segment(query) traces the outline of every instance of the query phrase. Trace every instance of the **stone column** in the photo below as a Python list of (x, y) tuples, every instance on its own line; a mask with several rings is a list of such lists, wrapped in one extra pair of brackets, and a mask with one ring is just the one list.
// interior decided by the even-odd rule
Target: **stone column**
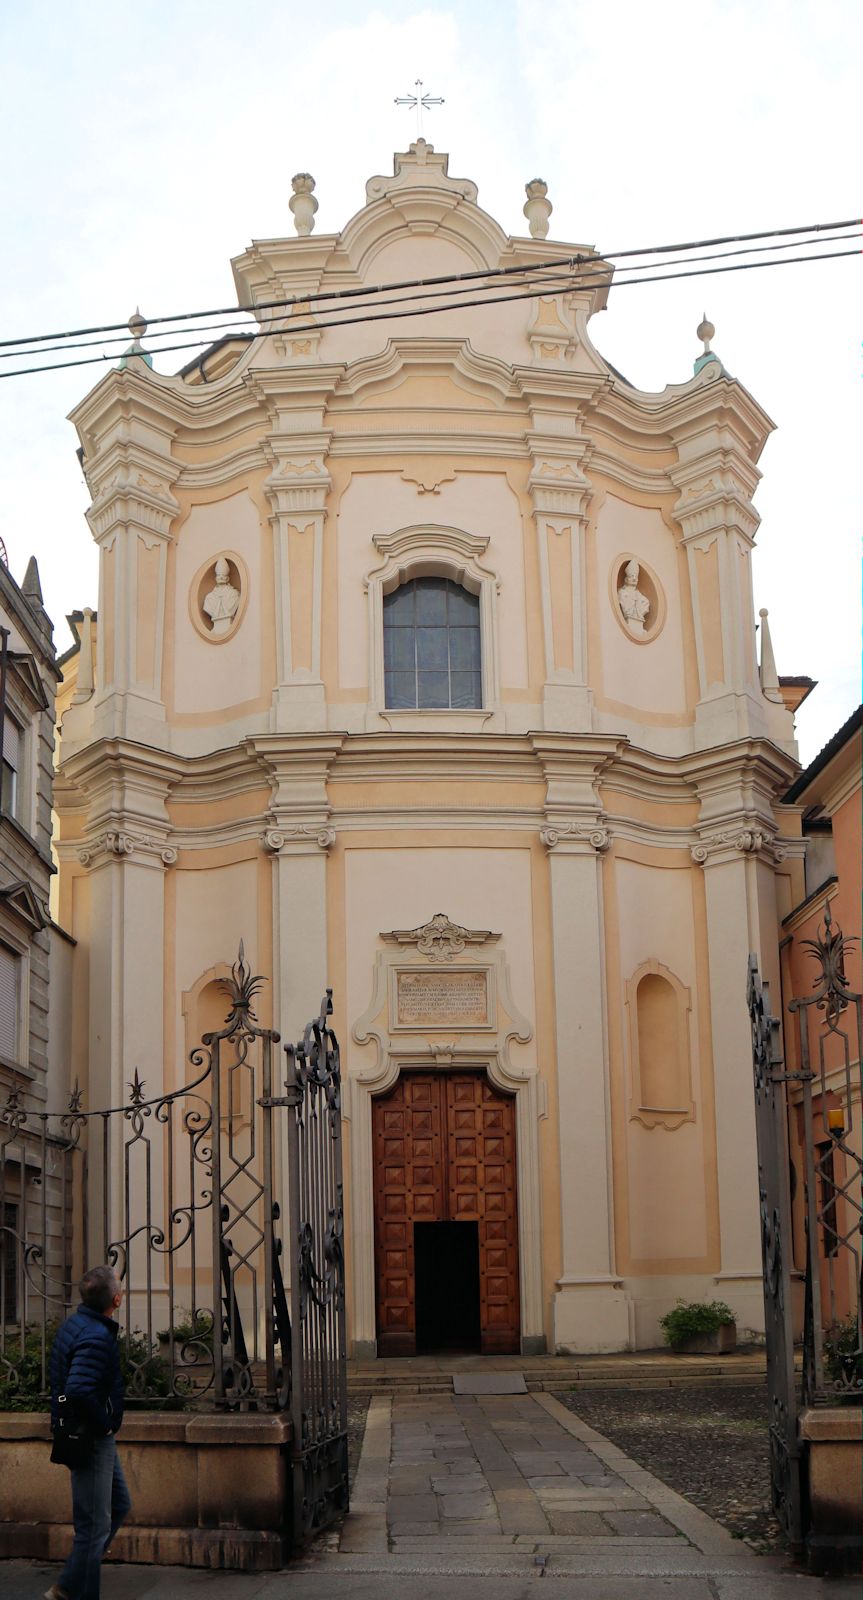
[(559, 1351), (597, 1352), (624, 1349), (630, 1345), (629, 1305), (615, 1270), (612, 1197), (611, 1139), (601, 856), (611, 843), (597, 794), (598, 777), (617, 749), (616, 740), (591, 740), (589, 749), (579, 748), (564, 737), (543, 736), (534, 740), (547, 780), (546, 824), (540, 833), (549, 855), (553, 946), (561, 1201), (562, 1264), (553, 1306), (553, 1347)]

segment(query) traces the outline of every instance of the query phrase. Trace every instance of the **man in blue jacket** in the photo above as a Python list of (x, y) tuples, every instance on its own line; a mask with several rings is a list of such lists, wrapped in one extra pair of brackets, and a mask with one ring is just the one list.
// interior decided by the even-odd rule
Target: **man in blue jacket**
[(130, 1509), (130, 1499), (114, 1441), (122, 1421), (124, 1394), (118, 1347), (119, 1324), (112, 1316), (122, 1303), (122, 1287), (112, 1268), (99, 1265), (86, 1273), (80, 1283), (81, 1306), (60, 1326), (51, 1351), (50, 1370), (53, 1425), (57, 1419), (58, 1398), (61, 1394), (85, 1422), (93, 1447), (86, 1464), (72, 1469), (74, 1544), (58, 1583), (48, 1589), (45, 1600), (99, 1600), (101, 1564), (105, 1550)]

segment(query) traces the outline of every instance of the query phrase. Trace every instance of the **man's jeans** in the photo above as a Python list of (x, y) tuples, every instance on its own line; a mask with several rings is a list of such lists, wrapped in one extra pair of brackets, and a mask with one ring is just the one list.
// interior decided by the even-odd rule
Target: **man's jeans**
[(86, 1466), (72, 1470), (73, 1517), (75, 1532), (73, 1549), (58, 1581), (59, 1588), (72, 1600), (99, 1600), (101, 1561), (106, 1548), (128, 1513), (131, 1503), (113, 1436), (95, 1440), (92, 1457)]

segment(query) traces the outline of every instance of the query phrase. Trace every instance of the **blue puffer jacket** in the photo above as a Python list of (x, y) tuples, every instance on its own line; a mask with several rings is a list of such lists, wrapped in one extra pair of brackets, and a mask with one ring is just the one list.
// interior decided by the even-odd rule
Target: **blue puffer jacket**
[(55, 1338), (50, 1357), (50, 1375), (52, 1406), (52, 1425), (57, 1421), (57, 1397), (64, 1393), (99, 1436), (117, 1433), (122, 1422), (124, 1394), (118, 1347), (119, 1323), (82, 1304), (73, 1315), (62, 1324)]

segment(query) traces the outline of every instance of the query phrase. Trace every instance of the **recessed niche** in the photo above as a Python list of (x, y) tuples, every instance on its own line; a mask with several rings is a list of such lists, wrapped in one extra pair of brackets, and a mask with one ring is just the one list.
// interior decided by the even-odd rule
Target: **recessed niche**
[(246, 608), (249, 586), (247, 569), (241, 557), (233, 551), (223, 551), (212, 558), (199, 569), (191, 585), (189, 595), (189, 609), (192, 622), (199, 635), (214, 644), (222, 643), (236, 635)]
[(666, 605), (664, 591), (655, 573), (640, 557), (631, 552), (624, 552), (616, 556), (609, 573), (609, 592), (612, 609), (619, 625), (627, 637), (634, 643), (645, 644), (656, 638), (665, 623)]

